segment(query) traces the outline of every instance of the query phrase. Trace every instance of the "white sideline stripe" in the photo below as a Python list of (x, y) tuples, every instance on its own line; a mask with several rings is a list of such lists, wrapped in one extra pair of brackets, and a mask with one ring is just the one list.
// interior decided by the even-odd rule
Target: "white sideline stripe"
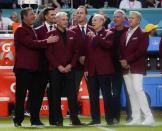
[(0, 66), (0, 69), (13, 69), (14, 66)]
[[(61, 100), (67, 100), (67, 97), (61, 97)], [(44, 102), (45, 101), (49, 99), (46, 97), (43, 98)]]
[(95, 127), (105, 131), (115, 131), (115, 130), (108, 128), (100, 126), (93, 126)]
[[(83, 100), (85, 100), (89, 99), (89, 96), (81, 96), (82, 101)], [(104, 97), (101, 95), (100, 98), (101, 99)]]
[(7, 102), (11, 99), (8, 97), (0, 97), (0, 102), (5, 101), (6, 102), (7, 100)]

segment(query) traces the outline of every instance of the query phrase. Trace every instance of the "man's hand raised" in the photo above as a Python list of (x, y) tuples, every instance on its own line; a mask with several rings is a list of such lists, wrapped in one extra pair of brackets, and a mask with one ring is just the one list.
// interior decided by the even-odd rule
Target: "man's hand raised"
[(54, 43), (58, 42), (59, 38), (60, 37), (56, 35), (56, 36), (51, 35), (51, 37), (50, 35), (47, 39), (47, 43)]

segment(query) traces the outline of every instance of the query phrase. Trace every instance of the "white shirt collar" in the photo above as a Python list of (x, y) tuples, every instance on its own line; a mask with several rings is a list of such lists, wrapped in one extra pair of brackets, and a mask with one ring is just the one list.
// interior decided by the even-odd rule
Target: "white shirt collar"
[(80, 29), (81, 31), (83, 26), (84, 28), (85, 33), (87, 29), (87, 23), (84, 25), (82, 25), (78, 24)]
[[(46, 25), (48, 31), (50, 31), (50, 27), (51, 25), (50, 24), (45, 21), (45, 25)], [(52, 26), (53, 26), (52, 29), (53, 30), (55, 26), (54, 25), (53, 23)]]
[(137, 29), (139, 26), (138, 24), (135, 28), (131, 29), (129, 27), (126, 37), (126, 45), (127, 45), (129, 40), (134, 33)]
[(139, 26), (138, 24), (135, 28), (131, 29), (129, 27), (128, 32), (128, 33), (132, 33), (132, 34), (136, 31)]
[(84, 28), (87, 28), (87, 23), (84, 25), (82, 25), (78, 24), (80, 28), (84, 26)]

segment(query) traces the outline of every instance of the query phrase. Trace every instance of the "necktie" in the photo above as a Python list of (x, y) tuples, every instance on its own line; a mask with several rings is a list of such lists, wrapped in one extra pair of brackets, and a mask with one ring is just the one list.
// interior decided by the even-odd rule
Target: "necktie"
[(49, 26), (50, 32), (52, 30), (53, 26), (51, 25)]
[(81, 27), (82, 36), (85, 37), (86, 34), (84, 30), (84, 26)]

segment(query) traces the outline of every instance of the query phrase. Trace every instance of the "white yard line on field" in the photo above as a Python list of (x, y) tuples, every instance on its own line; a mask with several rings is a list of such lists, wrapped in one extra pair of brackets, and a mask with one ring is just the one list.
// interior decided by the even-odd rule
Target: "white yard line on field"
[(114, 131), (116, 130), (112, 129), (100, 126), (95, 126), (96, 128), (106, 131)]

